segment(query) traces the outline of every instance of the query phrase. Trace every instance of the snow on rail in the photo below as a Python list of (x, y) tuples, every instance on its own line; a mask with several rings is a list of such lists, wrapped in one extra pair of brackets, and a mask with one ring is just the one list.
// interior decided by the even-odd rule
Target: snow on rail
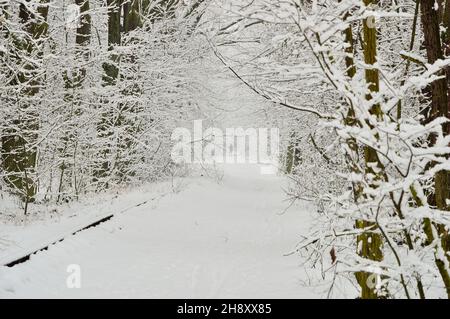
[(70, 236), (75, 235), (80, 232), (97, 226), (112, 219), (115, 215), (123, 213), (131, 209), (136, 208), (163, 197), (167, 194), (160, 194), (156, 196), (128, 207), (117, 212), (112, 213), (110, 212), (88, 218), (76, 223), (64, 231), (52, 235), (36, 243), (31, 244), (26, 247), (21, 247), (5, 254), (3, 253), (0, 257), (0, 265), (10, 267), (20, 264), (29, 260), (32, 255), (46, 250), (53, 245), (63, 241)]
[(62, 241), (69, 236), (74, 235), (82, 231), (96, 226), (111, 219), (115, 214), (110, 214), (99, 219), (98, 218), (87, 225), (82, 226), (72, 231), (61, 236), (54, 237), (47, 242), (43, 243), (39, 243), (32, 247), (25, 249), (20, 252), (16, 251), (6, 256), (3, 256), (1, 260), (0, 259), (0, 264), (7, 267), (12, 267), (18, 264), (28, 261), (32, 255), (41, 251), (47, 250), (51, 246)]

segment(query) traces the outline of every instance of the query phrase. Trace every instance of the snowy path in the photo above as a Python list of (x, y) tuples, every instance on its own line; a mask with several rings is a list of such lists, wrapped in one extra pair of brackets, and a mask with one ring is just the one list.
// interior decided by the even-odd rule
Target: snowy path
[[(297, 257), (283, 257), (293, 246), (299, 234), (306, 231), (311, 210), (307, 204), (294, 208), (281, 215), (288, 203), (284, 201), (283, 178), (270, 175), (260, 175), (258, 167), (249, 165), (227, 165), (225, 169), (225, 176), (220, 184), (206, 178), (188, 178), (186, 187), (178, 194), (173, 193), (165, 197), (155, 206), (141, 206), (115, 217), (110, 221), (71, 237), (31, 257), (30, 261), (11, 268), (0, 268), (0, 298), (17, 297), (94, 297), (177, 298), (301, 298), (314, 297), (313, 292), (300, 283), (306, 277)], [(81, 268), (81, 288), (69, 289), (66, 284), (67, 268), (71, 264), (78, 264)]]

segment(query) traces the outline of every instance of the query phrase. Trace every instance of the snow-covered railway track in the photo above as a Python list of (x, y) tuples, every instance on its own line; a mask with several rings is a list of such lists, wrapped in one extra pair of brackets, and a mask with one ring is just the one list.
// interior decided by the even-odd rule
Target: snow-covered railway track
[[(15, 259), (4, 264), (4, 266), (8, 267), (12, 267), (18, 264), (24, 263), (25, 262), (29, 260), (32, 255), (41, 251), (45, 251), (46, 250), (51, 246), (60, 242), (64, 241), (68, 235), (65, 235), (56, 240), (44, 245), (40, 248), (36, 249), (20, 257), (16, 258)], [(105, 222), (110, 220), (114, 215), (115, 214), (110, 214), (97, 220), (71, 233), (70, 235), (75, 235), (80, 232), (97, 226)]]
[(121, 214), (133, 209), (162, 198), (168, 194), (163, 193), (144, 201), (139, 202), (120, 211), (104, 214), (88, 221), (81, 225), (79, 225), (71, 230), (48, 239), (18, 252), (14, 252), (7, 256), (0, 258), (0, 265), (8, 267), (12, 267), (30, 260), (31, 256), (39, 252), (48, 250), (49, 247), (63, 241), (70, 236), (75, 235), (83, 231), (97, 226), (112, 219), (115, 215)]

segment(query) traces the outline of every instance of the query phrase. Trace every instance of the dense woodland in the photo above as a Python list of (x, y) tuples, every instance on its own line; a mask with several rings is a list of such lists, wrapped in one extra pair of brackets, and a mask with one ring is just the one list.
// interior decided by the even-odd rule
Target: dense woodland
[(347, 285), (356, 287), (361, 298), (421, 298), (450, 297), (450, 100), (450, 0), (243, 0), (239, 1), (117, 0), (0, 0), (0, 125), (1, 147), (0, 193), (3, 199), (13, 198), (23, 214), (27, 214), (30, 206), (81, 200), (83, 195), (164, 178), (176, 165), (170, 160), (171, 134), (179, 121), (190, 119), (195, 111), (195, 93), (199, 88), (190, 73), (201, 56), (210, 56), (259, 99), (267, 112), (264, 124), (281, 128), (283, 146), (279, 172), (291, 180), (287, 195), (291, 201), (312, 201), (319, 210), (311, 233), (304, 234), (293, 253), (304, 255), (306, 268), (320, 269), (329, 297), (339, 297), (339, 287)]
[(175, 118), (182, 118), (188, 107), (190, 95), (187, 68), (192, 64), (199, 50), (187, 42), (197, 22), (197, 4), (186, 7), (179, 17), (175, 18), (176, 1), (124, 2), (80, 1), (75, 3), (22, 1), (2, 2), (1, 88), (2, 104), (2, 174), (5, 188), (20, 198), (26, 205), (36, 200), (57, 201), (71, 200), (88, 191), (99, 191), (124, 183), (145, 179), (153, 179), (161, 175), (168, 163), (167, 148)]

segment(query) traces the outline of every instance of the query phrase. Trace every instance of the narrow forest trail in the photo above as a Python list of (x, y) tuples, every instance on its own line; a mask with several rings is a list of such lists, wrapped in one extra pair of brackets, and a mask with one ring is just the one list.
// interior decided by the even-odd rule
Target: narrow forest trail
[[(313, 291), (303, 286), (301, 281), (307, 278), (297, 256), (286, 257), (282, 255), (292, 249), (299, 234), (305, 232), (308, 227), (311, 211), (307, 204), (302, 204), (283, 213), (288, 205), (283, 190), (285, 179), (274, 175), (261, 175), (258, 165), (237, 165), (229, 164), (224, 167), (224, 178), (219, 183), (207, 177), (187, 178), (182, 180), (183, 190), (177, 193), (171, 193), (160, 200), (157, 205), (143, 205), (116, 216), (111, 220), (96, 227), (81, 232), (32, 256), (29, 261), (10, 268), (0, 267), (0, 298), (17, 297), (93, 297), (177, 298), (302, 298), (314, 296)], [(68, 288), (66, 282), (68, 276), (67, 267), (74, 264), (79, 265), (81, 272), (81, 288)]]
[[(308, 231), (315, 208), (307, 203), (298, 203), (286, 211), (289, 206), (284, 190), (287, 186), (287, 178), (274, 175), (261, 175), (260, 165), (242, 164), (226, 164), (219, 168), (225, 176), (220, 181), (207, 177), (188, 177), (177, 180), (175, 193), (170, 182), (161, 183), (163, 190), (155, 191), (159, 185), (151, 185), (125, 193), (112, 200), (94, 199), (98, 204), (75, 211), (74, 215), (99, 216), (129, 209), (106, 222), (72, 236), (32, 256), (30, 260), (10, 268), (0, 266), (0, 298), (32, 297), (67, 298), (245, 298), (299, 298), (318, 297), (314, 290), (304, 286), (308, 278), (298, 256), (282, 256), (292, 250), (302, 234)], [(192, 119), (205, 118), (218, 127), (256, 127), (264, 121), (261, 103), (248, 89), (222, 69), (216, 66), (217, 61), (206, 61), (202, 72), (192, 72), (204, 86), (197, 98), (199, 111)], [(67, 227), (54, 223), (23, 228), (19, 233), (13, 228), (8, 236), (11, 227), (3, 227), (8, 239), (24, 251), (36, 241), (48, 239), (52, 232), (64, 233)], [(68, 288), (66, 282), (69, 275), (66, 268), (71, 265), (79, 265), (81, 272), (81, 288)], [(16, 253), (12, 243), (3, 255), (9, 251)], [(148, 200), (147, 204), (137, 207), (133, 206)], [(152, 201), (162, 193), (162, 199)]]

